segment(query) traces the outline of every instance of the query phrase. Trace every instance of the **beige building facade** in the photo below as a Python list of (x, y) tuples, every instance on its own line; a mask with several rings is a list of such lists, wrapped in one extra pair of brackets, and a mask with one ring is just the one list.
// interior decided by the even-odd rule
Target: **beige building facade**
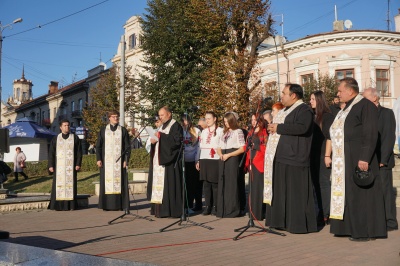
[(397, 60), (400, 55), (400, 32), (366, 30), (346, 30), (314, 35), (290, 42), (280, 42), (279, 38), (277, 44), (264, 44), (259, 53), (259, 65), (262, 70), (261, 78), (265, 89), (275, 86), (281, 89), (285, 83), (291, 82), (303, 85), (312, 79), (318, 79), (318, 75), (328, 75), (338, 80), (347, 77), (353, 77), (358, 81), (361, 91), (369, 87), (376, 87), (380, 93), (382, 106), (393, 107), (395, 101), (400, 95), (400, 68)]

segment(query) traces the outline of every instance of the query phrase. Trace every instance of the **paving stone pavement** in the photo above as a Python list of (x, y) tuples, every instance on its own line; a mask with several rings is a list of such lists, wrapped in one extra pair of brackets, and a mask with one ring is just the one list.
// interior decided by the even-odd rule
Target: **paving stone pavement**
[[(124, 213), (97, 210), (98, 197), (90, 197), (89, 208), (80, 210), (63, 212), (44, 210), (23, 211), (0, 214), (0, 230), (10, 232), (10, 238), (2, 241), (61, 251), (85, 254), (108, 258), (159, 265), (285, 265), (289, 264), (300, 265), (400, 265), (400, 231), (389, 232), (388, 238), (363, 243), (353, 242), (344, 237), (342, 238), (335, 237), (329, 233), (329, 225), (317, 233), (307, 234), (289, 234), (283, 236), (267, 233), (257, 233), (255, 229), (248, 229), (237, 242), (232, 240), (237, 234), (233, 229), (248, 225), (248, 217), (218, 219), (214, 216), (193, 215), (188, 220), (213, 228), (212, 230), (184, 222), (181, 226), (175, 225), (162, 232), (158, 231), (178, 220), (167, 218), (162, 219), (151, 217), (154, 221), (139, 218), (134, 215), (127, 215), (111, 224), (107, 223)], [(131, 197), (131, 213), (149, 217), (149, 204), (143, 194)], [(397, 212), (399, 217), (400, 207)]]

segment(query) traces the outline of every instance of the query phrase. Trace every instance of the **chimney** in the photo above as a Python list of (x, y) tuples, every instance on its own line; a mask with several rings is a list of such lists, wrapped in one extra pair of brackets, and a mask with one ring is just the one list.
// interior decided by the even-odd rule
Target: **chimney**
[(337, 20), (333, 22), (333, 31), (344, 31), (344, 21), (342, 20)]
[(398, 8), (399, 14), (397, 14), (394, 18), (395, 26), (395, 30), (396, 32), (400, 32), (400, 8), (399, 10)]
[(49, 88), (49, 94), (53, 94), (57, 92), (58, 90), (58, 82), (54, 81), (50, 81)]

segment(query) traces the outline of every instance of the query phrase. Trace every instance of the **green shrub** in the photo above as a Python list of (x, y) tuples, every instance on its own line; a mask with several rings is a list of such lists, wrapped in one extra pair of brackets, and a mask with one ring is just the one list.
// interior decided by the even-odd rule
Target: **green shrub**
[(139, 149), (135, 149), (131, 150), (131, 154), (130, 158), (129, 165), (128, 167), (131, 169), (142, 169), (144, 168), (148, 170), (150, 157), (145, 148), (141, 148)]
[[(135, 149), (131, 151), (131, 155), (129, 163), (129, 169), (147, 169), (149, 166), (149, 155), (143, 147), (139, 149)], [(34, 162), (26, 162), (26, 167), (23, 171), (29, 176), (46, 176), (50, 175), (48, 168), (48, 163), (47, 159), (42, 161)], [(95, 154), (88, 155), (83, 155), (81, 167), (81, 172), (94, 172), (98, 171), (97, 163)], [(7, 163), (12, 170), (14, 166), (13, 163)], [(14, 173), (12, 172), (9, 176), (11, 177)]]

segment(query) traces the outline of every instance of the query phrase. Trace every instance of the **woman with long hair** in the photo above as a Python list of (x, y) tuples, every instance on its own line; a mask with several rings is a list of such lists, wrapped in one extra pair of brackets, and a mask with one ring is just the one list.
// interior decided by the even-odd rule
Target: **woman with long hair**
[(202, 210), (202, 183), (199, 178), (199, 173), (196, 168), (196, 155), (198, 151), (200, 131), (197, 127), (194, 127), (190, 118), (187, 114), (181, 115), (181, 124), (183, 128), (183, 135), (185, 166), (185, 179), (186, 187), (187, 207), (194, 211), (198, 211)]
[(319, 224), (329, 224), (330, 203), (331, 189), (330, 179), (331, 171), (332, 170), (325, 165), (325, 157), (327, 137), (329, 134), (329, 129), (334, 120), (334, 115), (332, 114), (325, 97), (324, 93), (321, 91), (316, 91), (311, 94), (310, 104), (314, 111), (315, 115), (312, 145), (310, 159), (311, 173), (317, 202), (319, 210), (317, 219), (318, 219)]
[(241, 176), (239, 166), (241, 155), (244, 151), (245, 141), (243, 131), (239, 127), (237, 119), (234, 113), (230, 112), (225, 114), (224, 119), (224, 128), (223, 135), (220, 137), (217, 152), (220, 158), (219, 171), (218, 194), (217, 217), (227, 218), (231, 218), (239, 216), (241, 212), (239, 194), (240, 193), (238, 183)]
[(220, 157), (217, 153), (219, 139), (222, 134), (222, 128), (218, 127), (218, 120), (216, 114), (210, 110), (205, 113), (205, 122), (207, 126), (201, 133), (199, 144), (199, 149), (197, 153), (196, 163), (196, 167), (200, 172), (200, 178), (203, 182), (203, 190), (205, 201), (205, 208), (202, 215), (209, 215), (211, 214), (216, 215), (217, 198), (218, 188), (219, 164)]
[(251, 183), (250, 187), (249, 196), (249, 211), (253, 218), (257, 220), (263, 220), (265, 216), (265, 212), (266, 204), (263, 203), (264, 171), (264, 160), (268, 135), (265, 126), (264, 120), (261, 116), (257, 117), (256, 114), (252, 114), (251, 119), (251, 123), (252, 127), (249, 132), (247, 137), (246, 144), (248, 148), (246, 159), (245, 169), (249, 172), (249, 183)]

